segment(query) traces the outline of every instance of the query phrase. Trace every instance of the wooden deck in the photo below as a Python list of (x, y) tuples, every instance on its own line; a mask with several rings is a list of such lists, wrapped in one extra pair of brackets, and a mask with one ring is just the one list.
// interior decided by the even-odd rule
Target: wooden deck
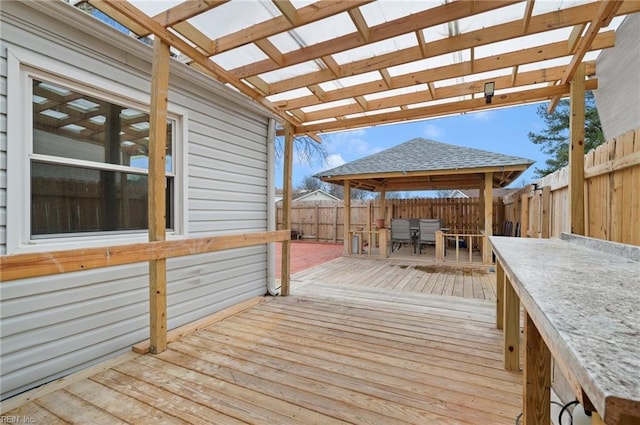
[(355, 289), (365, 290), (369, 288), (386, 289), (396, 291), (452, 296), (492, 301), (496, 300), (495, 285), (495, 273), (489, 272), (484, 267), (469, 267), (463, 268), (429, 262), (416, 256), (399, 255), (386, 259), (363, 256), (342, 257), (296, 274), (292, 276), (292, 286), (309, 283), (339, 285)]
[[(345, 257), (331, 263), (335, 268), (318, 267), (297, 275), (292, 297), (267, 298), (262, 303), (170, 344), (169, 350), (157, 356), (131, 354), (121, 361), (103, 366), (95, 375), (68, 379), (68, 385), (57, 384), (51, 391), (39, 389), (38, 398), (7, 414), (32, 418), (38, 423), (119, 424), (123, 423), (184, 424), (327, 424), (342, 423), (365, 424), (465, 424), (486, 425), (513, 424), (521, 409), (521, 374), (504, 371), (502, 364), (502, 333), (495, 329), (494, 305), (491, 301), (397, 290), (419, 286), (418, 269), (388, 264), (384, 267), (408, 273), (394, 285), (369, 287), (351, 284), (343, 262), (355, 260)], [(358, 281), (387, 281), (369, 260), (355, 259), (370, 275)]]

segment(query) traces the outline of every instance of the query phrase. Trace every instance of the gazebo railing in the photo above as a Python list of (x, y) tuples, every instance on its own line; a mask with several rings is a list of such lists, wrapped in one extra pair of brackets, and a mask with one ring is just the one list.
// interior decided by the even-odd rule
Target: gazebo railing
[[(446, 260), (458, 262), (466, 262), (473, 263), (474, 259), (473, 252), (478, 250), (482, 251), (485, 246), (486, 238), (484, 234), (476, 233), (455, 233), (436, 231), (436, 261), (444, 262)], [(477, 262), (483, 262), (481, 257)]]

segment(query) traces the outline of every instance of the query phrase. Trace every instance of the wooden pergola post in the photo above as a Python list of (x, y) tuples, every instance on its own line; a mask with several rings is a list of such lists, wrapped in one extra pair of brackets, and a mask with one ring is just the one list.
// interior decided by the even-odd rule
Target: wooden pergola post
[(585, 235), (584, 190), (584, 148), (585, 126), (585, 63), (579, 65), (571, 82), (570, 101), (571, 110), (570, 123), (569, 180), (570, 216), (570, 225), (571, 233), (581, 235)]
[(492, 236), (493, 226), (493, 173), (490, 172), (485, 173), (484, 190), (484, 227), (483, 250), (483, 264), (487, 265), (492, 262), (492, 253), (489, 247), (488, 237)]
[[(159, 38), (155, 38), (153, 48), (153, 56), (151, 90), (149, 141), (148, 211), (149, 242), (164, 241), (166, 237), (165, 171), (165, 152), (166, 140), (170, 47)], [(150, 353), (158, 354), (167, 349), (166, 259), (149, 260), (150, 338)]]
[(386, 189), (382, 189), (380, 192), (380, 213), (378, 218), (382, 219), (384, 225), (386, 228)]
[[(291, 230), (291, 210), (292, 188), (292, 166), (294, 133), (293, 128), (290, 124), (286, 123), (285, 126), (284, 152), (283, 177), (283, 198), (282, 221), (283, 229)], [(290, 296), (290, 262), (291, 242), (290, 238), (282, 242), (281, 271), (281, 296)]]
[(350, 242), (350, 227), (351, 219), (350, 215), (351, 211), (351, 195), (350, 191), (351, 187), (351, 184), (349, 180), (344, 180), (344, 197), (343, 220), (343, 228), (344, 246), (343, 251), (344, 255), (348, 255), (351, 253)]

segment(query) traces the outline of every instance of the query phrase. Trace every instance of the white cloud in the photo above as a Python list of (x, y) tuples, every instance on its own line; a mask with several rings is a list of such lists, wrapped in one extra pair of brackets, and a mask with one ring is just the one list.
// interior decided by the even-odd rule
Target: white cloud
[(429, 138), (436, 139), (442, 136), (444, 132), (443, 129), (433, 124), (426, 124), (424, 128), (424, 135)]
[(328, 156), (327, 161), (327, 168), (332, 168), (337, 167), (346, 163), (341, 154), (333, 154)]
[(366, 139), (367, 137), (365, 129), (357, 129), (359, 130), (329, 134), (326, 138), (327, 147), (330, 153), (337, 152), (351, 158), (360, 158), (371, 154), (375, 152), (376, 147), (372, 146)]
[(478, 121), (490, 121), (492, 118), (492, 112), (490, 111), (482, 111), (478, 112), (470, 113), (469, 116)]

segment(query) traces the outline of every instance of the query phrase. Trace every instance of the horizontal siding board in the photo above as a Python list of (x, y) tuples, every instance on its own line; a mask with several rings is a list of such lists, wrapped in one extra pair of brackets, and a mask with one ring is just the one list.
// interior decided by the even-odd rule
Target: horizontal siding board
[(238, 164), (231, 162), (229, 162), (222, 158), (207, 158), (202, 156), (190, 155), (189, 168), (193, 170), (197, 170), (201, 172), (204, 170), (216, 170), (216, 172), (220, 173), (240, 175), (260, 179), (260, 182), (264, 182), (267, 172), (266, 167), (257, 167), (250, 164)]
[(266, 184), (265, 180), (266, 176), (262, 178), (244, 174), (237, 174), (230, 170), (226, 171), (214, 169), (203, 168), (192, 164), (189, 168), (189, 176), (192, 177), (207, 179), (210, 185), (213, 180), (217, 186), (226, 183), (232, 183), (252, 187)]
[[(3, 337), (9, 336), (19, 332), (25, 332), (43, 325), (51, 325), (71, 320), (77, 320), (78, 329), (83, 329), (84, 323), (80, 319), (89, 315), (136, 303), (141, 305), (148, 302), (148, 288), (146, 284), (126, 292), (120, 292), (106, 296), (84, 300), (80, 300), (75, 303), (41, 309), (35, 311), (27, 310), (27, 314), (16, 315), (14, 314), (3, 319)], [(11, 313), (15, 313), (15, 306), (8, 306)], [(45, 299), (49, 297), (45, 295), (40, 299)]]
[(84, 330), (71, 336), (64, 338), (58, 338), (47, 343), (38, 344), (26, 349), (6, 355), (3, 354), (3, 367), (12, 370), (17, 370), (38, 364), (44, 359), (64, 356), (70, 353), (88, 348), (97, 344), (124, 336), (136, 329), (145, 329), (148, 325), (148, 314), (142, 314), (135, 317), (124, 320), (120, 320), (89, 330)]
[[(72, 320), (51, 324), (7, 337), (3, 338), (3, 342), (7, 347), (11, 347), (11, 351), (3, 350), (3, 357), (17, 351), (33, 347), (45, 346), (49, 343), (58, 340), (62, 340), (77, 334), (101, 328), (106, 325), (108, 325), (132, 318), (139, 318), (146, 319), (148, 312), (144, 306), (139, 303), (134, 303), (119, 308), (97, 313), (83, 317), (82, 322), (84, 329), (78, 329), (78, 321)], [(148, 324), (148, 320), (142, 320), (139, 326), (145, 328)]]
[(6, 367), (2, 366), (3, 397), (14, 395), (29, 389), (86, 368), (123, 353), (130, 351), (133, 344), (148, 337), (148, 331), (145, 327), (113, 339), (104, 341), (77, 351), (45, 360), (30, 367), (11, 371), (5, 374)]
[(240, 233), (238, 232), (246, 233), (257, 232), (266, 225), (266, 222), (246, 223), (238, 223), (234, 221), (219, 221), (215, 222), (190, 222), (190, 232), (193, 237), (197, 237), (215, 234), (219, 235), (233, 233)]
[(244, 156), (242, 150), (238, 149), (233, 152), (226, 152), (220, 149), (216, 149), (215, 146), (207, 146), (199, 144), (192, 139), (192, 142), (190, 152), (190, 162), (199, 159), (203, 165), (207, 161), (214, 161), (231, 164), (234, 166), (238, 166), (245, 167), (249, 169), (264, 170), (265, 165), (264, 163), (265, 155), (254, 152), (244, 152), (248, 154)]
[[(259, 121), (255, 115), (244, 114), (231, 104), (216, 104), (209, 102), (202, 102), (202, 106), (199, 110), (195, 110), (190, 114), (193, 125), (193, 132), (198, 134), (205, 135), (212, 134), (211, 129), (223, 136), (223, 140), (235, 144), (234, 141), (240, 142), (242, 140), (254, 140), (266, 137), (268, 128), (266, 120)], [(266, 149), (259, 143), (251, 143), (247, 146), (259, 152), (266, 152)]]
[[(266, 200), (267, 192), (266, 184), (258, 186), (250, 186), (238, 181), (225, 181), (222, 187), (218, 186), (221, 181), (213, 181), (203, 176), (192, 174), (189, 177), (189, 183), (190, 189), (196, 188), (199, 189), (205, 189), (217, 193), (226, 193), (231, 192), (245, 194), (260, 194), (264, 195)], [(204, 170), (198, 174), (204, 174)]]
[[(1, 283), (0, 290), (2, 398), (12, 395), (129, 350), (131, 345), (148, 337), (148, 265), (141, 263), (131, 265)], [(186, 112), (187, 178), (186, 196), (194, 211), (185, 211), (191, 236), (265, 231), (267, 227), (268, 116), (250, 104), (242, 105), (238, 95), (216, 83), (204, 83), (201, 75), (173, 61), (169, 95), (170, 106)], [(151, 49), (140, 46), (138, 41), (116, 37), (121, 46), (105, 37), (76, 29), (77, 22), (56, 21), (37, 10), (15, 2), (7, 7), (10, 18), (3, 12), (3, 43), (0, 62), (0, 95), (6, 94), (6, 46), (27, 49), (92, 76), (102, 78), (105, 84), (116, 83), (132, 91), (131, 97), (148, 97)], [(257, 246), (167, 260), (168, 304), (168, 327), (174, 328), (266, 292), (267, 246)], [(0, 99), (0, 115), (8, 106), (5, 99)], [(0, 151), (0, 164), (6, 168), (6, 154)], [(6, 149), (6, 135), (0, 134), (0, 144)], [(5, 229), (0, 225), (0, 241), (4, 243)], [(0, 117), (0, 129), (6, 129), (6, 119)], [(0, 186), (0, 202), (4, 202), (5, 190)], [(6, 184), (5, 176), (0, 174), (0, 184)], [(21, 13), (25, 15), (16, 19), (11, 17)]]
[(265, 202), (243, 202), (227, 200), (219, 200), (215, 201), (194, 199), (190, 201), (190, 211), (240, 211), (244, 210), (249, 211), (254, 211), (258, 210), (265, 213)]
[(246, 203), (254, 205), (257, 204), (266, 204), (266, 193), (243, 193), (228, 191), (218, 191), (195, 188), (189, 190), (190, 207), (192, 203), (203, 202), (239, 202), (246, 201)]
[[(140, 277), (146, 279), (148, 268), (144, 262), (130, 265), (110, 267), (104, 270), (96, 269), (48, 276), (45, 285), (41, 278), (33, 278), (2, 282), (0, 285), (0, 300), (4, 301), (22, 297), (29, 297), (44, 293), (53, 293), (58, 291), (95, 285), (121, 279)], [(109, 279), (105, 279), (104, 274), (108, 270)]]

